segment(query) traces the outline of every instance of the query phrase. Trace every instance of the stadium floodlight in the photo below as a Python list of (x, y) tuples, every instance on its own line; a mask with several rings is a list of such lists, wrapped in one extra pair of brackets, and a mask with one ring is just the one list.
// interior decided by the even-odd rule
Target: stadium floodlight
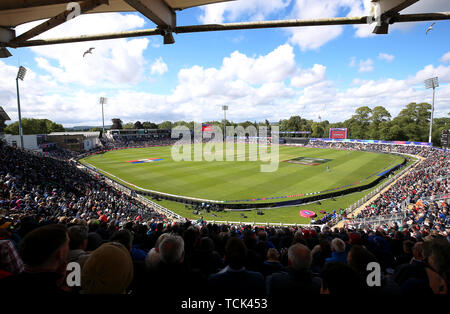
[(439, 86), (438, 77), (434, 77), (424, 81), (425, 85), (426, 88), (428, 89), (432, 88), (433, 89), (432, 106), (430, 123), (429, 136), (429, 141), (427, 142), (431, 143), (432, 141), (432, 132), (433, 118), (434, 112), (435, 92), (435, 88), (437, 88)]
[(21, 144), (21, 148), (24, 149), (23, 133), (21, 117), (20, 98), (19, 89), (19, 85), (18, 83), (19, 79), (23, 81), (26, 73), (28, 71), (22, 66), (20, 66), (17, 74), (16, 81), (17, 96), (18, 108), (19, 129), (20, 140)]
[(228, 105), (224, 105), (223, 104), (222, 109), (224, 112), (224, 121), (223, 134), (224, 142), (226, 139), (226, 112), (228, 109)]
[(17, 74), (17, 78), (15, 79), (21, 79), (23, 81), (24, 78), (27, 71), (26, 68), (25, 69), (22, 65), (21, 67), (20, 65), (19, 70)]
[(103, 125), (102, 130), (103, 130), (102, 132), (102, 136), (103, 138), (105, 133), (104, 118), (104, 110), (103, 105), (106, 104), (107, 100), (107, 98), (105, 97), (100, 97), (100, 103), (102, 106), (102, 121)]

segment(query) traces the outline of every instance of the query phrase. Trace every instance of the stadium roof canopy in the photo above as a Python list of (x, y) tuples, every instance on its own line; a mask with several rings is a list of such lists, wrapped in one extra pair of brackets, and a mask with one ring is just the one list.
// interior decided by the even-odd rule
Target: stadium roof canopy
[(81, 135), (85, 137), (99, 137), (100, 133), (100, 131), (94, 131), (90, 132), (53, 132), (47, 135), (52, 136), (64, 136), (77, 135)]
[[(247, 0), (86, 0), (82, 1), (66, 0), (0, 0), (0, 58), (12, 56), (6, 48), (11, 47), (16, 48), (43, 45), (142, 36), (161, 35), (164, 39), (164, 44), (173, 44), (175, 40), (172, 34), (213, 31), (266, 28), (358, 24), (374, 23), (374, 34), (387, 34), (389, 25), (398, 22), (411, 22), (450, 19), (450, 12), (411, 14), (401, 15), (399, 12), (419, 1), (430, 1), (428, 0), (372, 0), (372, 11), (370, 16), (353, 17), (319, 18), (307, 20), (289, 20), (197, 25), (185, 26), (178, 26), (176, 22), (176, 12), (184, 9), (221, 2)], [(43, 33), (81, 14), (113, 12), (134, 12), (140, 13), (156, 24), (156, 28), (152, 29), (93, 35), (82, 35), (74, 37), (49, 39), (32, 39)], [(26, 22), (45, 20), (40, 24), (20, 35), (16, 36), (14, 28)]]
[[(24, 23), (53, 17), (65, 11), (69, 3), (77, 2), (81, 4), (86, 2), (87, 13), (124, 12), (138, 11), (152, 20), (158, 25), (164, 20), (168, 25), (171, 20), (175, 18), (175, 11), (184, 9), (213, 3), (229, 1), (230, 0), (127, 0), (96, 0), (84, 1), (62, 0), (2, 0), (0, 3), (0, 26), (5, 27), (14, 27)], [(174, 22), (171, 26), (175, 26)]]
[(6, 121), (11, 120), (10, 118), (3, 108), (0, 105), (0, 120)]

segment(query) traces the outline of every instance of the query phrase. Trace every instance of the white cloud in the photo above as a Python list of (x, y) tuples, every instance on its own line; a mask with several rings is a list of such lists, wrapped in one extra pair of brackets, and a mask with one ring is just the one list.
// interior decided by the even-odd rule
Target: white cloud
[[(271, 19), (272, 16), (279, 19), (308, 19), (334, 17), (340, 16), (344, 10), (348, 16), (360, 16), (366, 11), (370, 9), (370, 0), (269, 0), (247, 0), (245, 1), (233, 1), (209, 5), (201, 8), (202, 12), (199, 21), (203, 23), (220, 23), (227, 22), (265, 20)], [(343, 26), (321, 26), (317, 27), (304, 27), (288, 28), (285, 30), (290, 37), (289, 42), (300, 47), (301, 51), (312, 50), (316, 50), (328, 42), (340, 36), (343, 31)], [(287, 9), (293, 9), (288, 13)]]
[[(34, 47), (30, 48), (37, 56), (35, 60), (40, 68), (52, 75), (55, 80), (62, 83), (75, 83), (87, 86), (98, 86), (102, 84), (132, 84), (140, 82), (144, 77), (146, 62), (143, 54), (150, 42), (147, 38), (130, 39), (120, 39), (55, 45)], [(69, 36), (73, 35), (123, 31), (140, 27), (145, 24), (145, 20), (138, 16), (129, 14), (107, 13), (106, 14), (82, 15), (43, 34), (37, 38), (49, 38)], [(18, 27), (17, 31), (18, 35), (41, 22), (33, 22)], [(91, 53), (83, 57), (83, 53), (90, 47), (96, 48)]]
[(369, 58), (366, 60), (360, 60), (359, 65), (359, 69), (358, 71), (362, 73), (369, 72), (373, 71), (374, 67), (373, 66), (373, 60)]
[(291, 0), (248, 0), (244, 1), (233, 1), (214, 4), (200, 7), (202, 11), (199, 21), (204, 24), (218, 23), (222, 23), (225, 21), (236, 21), (243, 17), (249, 20), (254, 21), (263, 20), (272, 14), (274, 14), (286, 8), (290, 4)]
[[(290, 42), (299, 46), (302, 51), (317, 49), (329, 41), (341, 35), (343, 28), (342, 26), (319, 26), (317, 27), (306, 27), (290, 28), (286, 30), (291, 36)], [(290, 18), (301, 19), (310, 19), (337, 16), (340, 6), (343, 2), (342, 0), (326, 0), (322, 1), (308, 0), (297, 0), (292, 10)]]
[(163, 61), (162, 56), (155, 61), (151, 67), (151, 73), (152, 75), (156, 73), (160, 75), (161, 75), (168, 71), (168, 67), (166, 63)]
[[(342, 16), (344, 11), (346, 17), (364, 16), (369, 15), (371, 7), (371, 0), (323, 0), (319, 1), (313, 0), (296, 0), (292, 13), (289, 18), (302, 19), (329, 18)], [(311, 50), (316, 50), (328, 42), (340, 36), (343, 32), (344, 26), (319, 26), (315, 27), (302, 27), (289, 29), (288, 31), (292, 36), (289, 41), (298, 45), (302, 51)], [(373, 36), (372, 32), (373, 26), (366, 24), (353, 26), (356, 30), (355, 37), (364, 37)]]
[(384, 53), (379, 53), (378, 58), (382, 60), (389, 61), (387, 62), (392, 62), (394, 60), (395, 56), (390, 54)]
[(181, 103), (191, 99), (196, 99), (206, 97), (210, 97), (207, 101), (212, 102), (216, 101), (220, 102), (222, 97), (245, 97), (245, 95), (255, 95), (255, 98), (250, 101), (258, 103), (261, 99), (260, 95), (267, 95), (267, 91), (261, 91), (269, 87), (277, 96), (281, 97), (280, 90), (284, 93), (291, 93), (287, 87), (277, 90), (273, 88), (276, 84), (284, 81), (294, 75), (298, 70), (295, 63), (293, 49), (291, 45), (282, 45), (266, 55), (260, 56), (253, 58), (241, 53), (237, 51), (233, 52), (229, 57), (225, 57), (220, 68), (204, 68), (200, 66), (194, 66), (190, 68), (181, 69), (178, 74), (179, 83), (173, 94), (168, 97), (169, 101), (175, 103)]
[[(265, 55), (251, 56), (236, 51), (224, 58), (220, 66), (208, 68), (196, 65), (182, 69), (178, 72), (178, 80), (174, 89), (166, 94), (158, 95), (145, 91), (135, 90), (135, 86), (127, 87), (123, 85), (107, 95), (108, 103), (105, 107), (105, 120), (109, 122), (113, 118), (120, 117), (124, 122), (147, 121), (161, 122), (165, 120), (193, 120), (198, 121), (219, 120), (223, 117), (219, 106), (225, 104), (229, 105), (228, 119), (235, 121), (251, 120), (261, 121), (265, 119), (276, 121), (294, 115), (316, 120), (319, 116), (332, 122), (342, 121), (351, 117), (357, 107), (366, 105), (370, 107), (381, 105), (388, 109), (393, 116), (397, 115), (409, 102), (431, 102), (431, 92), (423, 87), (423, 80), (437, 74), (441, 84), (437, 92), (436, 103), (436, 116), (445, 116), (450, 110), (450, 66), (435, 66), (430, 65), (412, 72), (410, 76), (400, 80), (391, 78), (374, 80), (355, 78), (350, 87), (343, 87), (341, 83), (326, 78), (327, 66), (319, 64), (303, 68), (296, 64), (294, 52), (291, 45), (282, 45)], [(58, 67), (55, 62), (38, 56), (39, 67), (48, 69), (48, 75), (40, 75), (30, 68), (24, 81), (20, 82), (22, 113), (22, 117), (48, 118), (66, 126), (77, 125), (101, 125), (101, 108), (98, 103), (98, 99), (102, 94), (91, 89), (73, 88), (53, 79), (53, 75), (58, 76)], [(14, 81), (18, 68), (0, 61), (0, 97), (3, 106), (13, 120), (17, 120), (17, 107)], [(359, 68), (361, 60), (355, 58), (354, 66)]]
[[(367, 16), (372, 15), (372, 0), (263, 0), (247, 0), (245, 1), (232, 1), (209, 5), (201, 7), (202, 13), (198, 20), (203, 23), (217, 23), (243, 21), (268, 20), (272, 16), (281, 19), (304, 19), (327, 18), (342, 16), (352, 17), (359, 16)], [(343, 32), (344, 26), (325, 26), (309, 27), (303, 27), (287, 28), (286, 31), (290, 37), (289, 42), (300, 47), (301, 51), (313, 50), (317, 50), (328, 42), (340, 36)], [(401, 12), (404, 13), (416, 13), (450, 11), (450, 2), (447, 0), (437, 0), (429, 1), (421, 0)], [(378, 36), (372, 33), (376, 23), (370, 24), (360, 24), (351, 26), (355, 29), (355, 37), (361, 38)], [(390, 26), (390, 32), (399, 29), (407, 30), (417, 23), (397, 23)], [(290, 13), (286, 11), (292, 9)]]
[(369, 58), (365, 60), (360, 59), (358, 64), (356, 57), (352, 57), (350, 60), (349, 66), (352, 67), (354, 67), (358, 66), (358, 71), (361, 73), (370, 72), (374, 70), (373, 61), (371, 58)]
[(324, 80), (325, 78), (326, 67), (322, 65), (318, 64), (316, 64), (310, 69), (304, 70), (300, 70), (298, 74), (292, 77), (291, 82), (291, 86), (298, 88), (299, 88), (317, 83)]
[(450, 62), (450, 52), (446, 52), (448, 53), (444, 54), (440, 60), (442, 62)]
[(438, 77), (440, 83), (450, 83), (450, 66), (445, 66), (441, 65), (437, 67), (435, 67), (432, 65), (427, 65), (425, 68), (417, 72), (416, 75), (408, 78), (407, 80), (408, 84), (423, 85), (424, 80), (434, 77)]
[(247, 81), (252, 84), (259, 84), (269, 82), (279, 81), (284, 79), (296, 72), (295, 56), (291, 45), (286, 44), (278, 47), (266, 55), (255, 58), (251, 58), (237, 51), (233, 52), (230, 57), (225, 57), (223, 61), (222, 71), (221, 72), (219, 78), (231, 76), (237, 76), (239, 79)]

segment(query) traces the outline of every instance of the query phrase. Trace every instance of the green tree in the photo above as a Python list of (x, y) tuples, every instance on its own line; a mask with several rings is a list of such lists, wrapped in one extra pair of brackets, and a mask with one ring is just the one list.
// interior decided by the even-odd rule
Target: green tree
[(189, 122), (183, 121), (178, 121), (174, 123), (173, 122), (172, 127), (183, 126), (184, 126), (190, 129), (191, 130), (195, 129), (194, 128), (194, 123), (193, 121)]
[(349, 120), (345, 121), (347, 127), (349, 131), (351, 138), (364, 139), (368, 138), (369, 134), (370, 121), (371, 117), (372, 111), (368, 106), (364, 106), (356, 109), (354, 114)]
[(249, 126), (253, 126), (257, 127), (254, 125), (255, 124), (249, 121), (246, 121), (238, 123), (238, 126), (242, 126), (243, 128), (247, 128)]
[[(48, 134), (54, 132), (61, 132), (65, 131), (64, 127), (60, 124), (58, 124), (47, 119), (43, 119), (23, 118), (22, 121), (22, 129), (24, 135), (39, 134)], [(4, 132), (8, 134), (19, 135), (19, 125), (18, 120), (5, 128)]]
[(158, 125), (154, 123), (146, 121), (147, 122), (143, 122), (142, 125), (144, 129), (158, 129)]
[(442, 130), (449, 130), (450, 128), (450, 118), (449, 118), (443, 117), (445, 118), (435, 118), (433, 122), (433, 126), (432, 141), (434, 146), (442, 146), (441, 144), (441, 140)]
[(390, 121), (391, 115), (388, 110), (387, 110), (382, 106), (377, 106), (372, 109), (370, 119), (372, 123), (379, 123), (383, 122)]
[(324, 136), (324, 131), (325, 131), (323, 126), (319, 123), (314, 122), (313, 124), (312, 122), (312, 132), (311, 137), (316, 138), (323, 138)]
[(395, 141), (396, 140), (408, 140), (408, 139), (405, 132), (404, 131), (401, 127), (402, 126), (398, 125), (394, 124), (389, 130), (387, 138), (387, 140)]
[(172, 129), (172, 122), (170, 121), (165, 121), (161, 123), (158, 126), (159, 129), (164, 129), (168, 130)]
[(134, 123), (130, 122), (127, 123), (123, 125), (123, 129), (134, 129), (135, 127)]
[(373, 107), (371, 114), (371, 118), (370, 116), (371, 123), (369, 128), (368, 137), (372, 139), (384, 139), (382, 138), (386, 136), (387, 129), (386, 131), (386, 126), (388, 126), (387, 122), (389, 122), (391, 117), (391, 114), (382, 106), (378, 106), (374, 108)]
[(410, 103), (402, 110), (397, 117), (392, 120), (394, 126), (397, 125), (401, 128), (404, 133), (405, 140), (414, 141), (428, 141), (429, 120), (431, 115), (431, 105), (427, 103)]
[(301, 131), (302, 127), (302, 118), (299, 116), (291, 116), (287, 122), (287, 131)]
[(142, 123), (140, 121), (136, 121), (134, 124), (134, 129), (142, 129), (144, 128)]

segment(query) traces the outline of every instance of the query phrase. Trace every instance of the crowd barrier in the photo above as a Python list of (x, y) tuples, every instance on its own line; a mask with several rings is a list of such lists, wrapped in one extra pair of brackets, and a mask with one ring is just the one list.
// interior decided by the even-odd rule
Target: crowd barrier
[(406, 213), (402, 212), (397, 214), (378, 216), (367, 218), (354, 219), (346, 220), (345, 224), (348, 227), (352, 227), (357, 229), (364, 228), (370, 228), (374, 226), (391, 225), (396, 223), (401, 225), (406, 217), (407, 217)]

